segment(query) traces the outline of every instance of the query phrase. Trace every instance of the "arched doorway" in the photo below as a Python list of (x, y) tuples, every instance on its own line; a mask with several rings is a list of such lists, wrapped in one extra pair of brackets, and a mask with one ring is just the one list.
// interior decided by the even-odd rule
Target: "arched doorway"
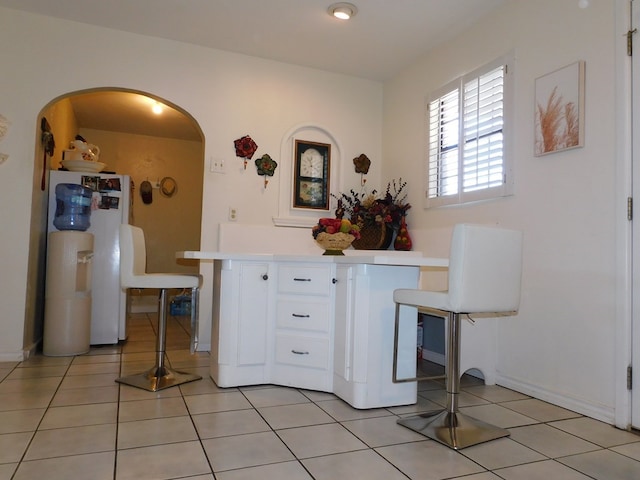
[[(147, 92), (106, 87), (72, 92), (53, 99), (41, 111), (37, 121), (40, 127), (42, 118), (46, 118), (56, 144), (53, 155), (45, 157), (39, 137), (36, 146), (36, 175), (44, 179), (43, 195), (34, 194), (32, 209), (31, 236), (39, 239), (37, 252), (32, 248), (30, 254), (30, 268), (37, 269), (38, 275), (28, 276), (36, 279), (37, 285), (29, 285), (26, 309), (32, 313), (25, 316), (25, 348), (36, 345), (42, 337), (46, 260), (47, 204), (49, 186), (48, 177), (50, 169), (60, 169), (63, 152), (76, 135), (82, 135), (88, 142), (100, 146), (100, 161), (106, 164), (104, 171), (130, 176), (134, 186), (131, 222), (145, 230), (149, 258), (148, 271), (195, 273), (199, 270), (196, 264), (187, 262), (176, 263), (174, 255), (176, 250), (199, 249), (202, 201), (204, 150), (204, 137), (198, 124), (190, 114), (174, 104)], [(142, 202), (139, 185), (146, 180), (152, 185), (150, 203)], [(162, 107), (161, 116), (149, 113), (156, 103)]]

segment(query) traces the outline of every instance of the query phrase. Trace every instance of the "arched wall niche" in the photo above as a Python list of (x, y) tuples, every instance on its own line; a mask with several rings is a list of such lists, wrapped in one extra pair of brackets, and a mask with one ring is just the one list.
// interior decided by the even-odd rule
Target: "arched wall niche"
[(314, 225), (322, 217), (331, 216), (336, 203), (334, 199), (330, 199), (330, 209), (309, 209), (293, 207), (294, 154), (295, 140), (304, 140), (308, 141), (326, 143), (331, 145), (331, 158), (329, 188), (329, 192), (336, 194), (341, 190), (341, 176), (343, 149), (338, 139), (331, 131), (324, 127), (310, 123), (304, 123), (291, 128), (282, 138), (279, 157), (283, 159), (280, 166), (280, 176), (279, 205), (278, 216), (273, 218), (275, 226), (290, 227), (301, 227), (306, 228)]

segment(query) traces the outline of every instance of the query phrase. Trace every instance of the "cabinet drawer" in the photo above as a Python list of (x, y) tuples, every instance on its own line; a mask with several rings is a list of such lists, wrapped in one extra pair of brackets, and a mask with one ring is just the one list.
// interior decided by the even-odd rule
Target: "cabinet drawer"
[(278, 281), (278, 291), (281, 293), (288, 293), (318, 295), (328, 295), (330, 291), (331, 281), (331, 267), (327, 265), (317, 265), (312, 266), (306, 265), (281, 265), (279, 268)]
[(276, 324), (278, 328), (282, 328), (301, 329), (322, 332), (329, 332), (329, 326), (330, 310), (328, 302), (324, 301), (284, 300), (280, 299), (277, 305), (277, 315)]
[(329, 369), (329, 340), (326, 338), (319, 338), (299, 336), (276, 334), (275, 359), (277, 363), (303, 367), (308, 367), (320, 369)]

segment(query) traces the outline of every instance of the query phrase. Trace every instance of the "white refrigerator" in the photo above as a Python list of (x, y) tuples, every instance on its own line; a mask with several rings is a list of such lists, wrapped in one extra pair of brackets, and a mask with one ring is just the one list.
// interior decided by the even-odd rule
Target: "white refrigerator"
[(57, 206), (56, 187), (59, 183), (67, 183), (85, 185), (93, 190), (91, 206), (90, 226), (86, 232), (94, 234), (94, 249), (91, 290), (92, 294), (90, 341), (91, 345), (114, 344), (127, 338), (127, 318), (126, 291), (120, 288), (119, 269), (119, 224), (131, 222), (131, 182), (129, 176), (112, 174), (59, 171), (50, 171), (48, 221), (48, 233), (58, 231), (53, 222)]

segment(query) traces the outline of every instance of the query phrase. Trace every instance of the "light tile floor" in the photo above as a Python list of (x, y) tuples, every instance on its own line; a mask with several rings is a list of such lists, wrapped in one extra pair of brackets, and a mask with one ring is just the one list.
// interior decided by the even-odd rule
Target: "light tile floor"
[(203, 352), (191, 357), (188, 351), (188, 335), (180, 319), (170, 318), (167, 355), (172, 367), (202, 374), (202, 380), (155, 393), (117, 384), (114, 380), (120, 375), (148, 369), (154, 362), (154, 318), (146, 314), (136, 314), (131, 319), (129, 340), (122, 345), (93, 348), (88, 355), (69, 357), (46, 357), (39, 354), (21, 363), (0, 363), (0, 480), (76, 480), (167, 480), (172, 479), (207, 480), (330, 480), (353, 479), (382, 480), (496, 479), (611, 480), (640, 479), (640, 436), (498, 386), (485, 386), (473, 377), (465, 377), (460, 402), (462, 412), (508, 429), (511, 436), (456, 452), (395, 423), (398, 417), (440, 408), (446, 400), (442, 384), (434, 381), (421, 384), (418, 405), (358, 411), (331, 394), (267, 385), (244, 388), (219, 389), (208, 376), (209, 355)]

